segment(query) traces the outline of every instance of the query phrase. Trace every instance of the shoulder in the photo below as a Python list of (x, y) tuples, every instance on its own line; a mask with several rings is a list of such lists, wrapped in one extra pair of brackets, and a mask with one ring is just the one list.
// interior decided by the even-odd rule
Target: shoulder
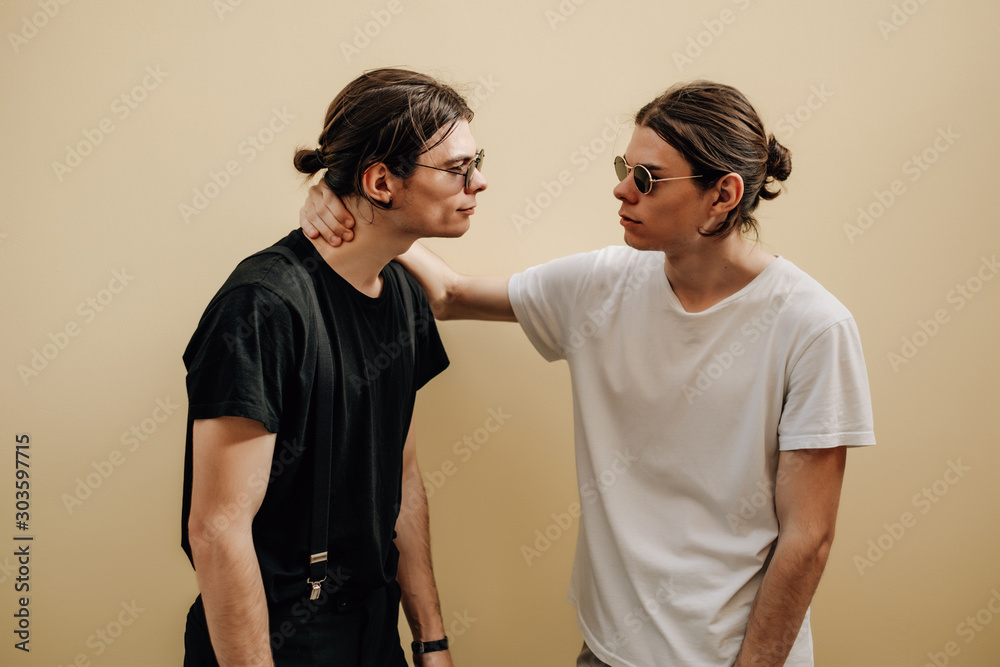
[(619, 273), (635, 266), (647, 264), (652, 261), (662, 266), (663, 253), (636, 250), (627, 246), (607, 246), (607, 247), (591, 251), (570, 255), (550, 261), (532, 268), (539, 268), (556, 267), (569, 270), (574, 269), (581, 272), (599, 270)]
[(383, 276), (389, 276), (391, 281), (398, 286), (401, 291), (405, 290), (409, 292), (415, 297), (426, 298), (423, 289), (416, 278), (398, 261), (392, 259), (387, 266)]
[(769, 268), (774, 270), (768, 281), (769, 302), (767, 311), (763, 311), (758, 328), (766, 329), (773, 320), (778, 340), (782, 340), (787, 347), (790, 361), (794, 365), (807, 355), (824, 359), (823, 363), (829, 363), (834, 359), (844, 360), (843, 355), (849, 351), (851, 355), (862, 356), (860, 334), (850, 310), (815, 279), (786, 259), (778, 258)]
[(770, 293), (773, 301), (797, 320), (814, 328), (825, 329), (841, 321), (852, 319), (852, 315), (845, 305), (811, 276), (790, 261), (779, 256), (767, 269), (771, 274), (769, 278)]
[[(239, 263), (213, 298), (210, 307), (222, 304), (233, 304), (261, 302), (270, 302), (276, 305), (281, 304), (294, 311), (300, 311), (308, 307), (310, 300), (310, 285), (302, 279), (301, 270), (294, 266), (289, 259), (273, 249), (281, 246), (288, 247), (284, 240), (277, 244), (248, 257)], [(306, 271), (310, 275), (317, 266), (314, 259), (310, 270), (310, 257), (300, 258)]]
[(609, 246), (602, 249), (571, 255), (541, 264), (513, 276), (512, 281), (521, 282), (528, 278), (549, 282), (567, 284), (575, 284), (586, 287), (602, 284), (614, 284), (634, 274), (662, 269), (664, 258), (663, 253), (646, 251), (639, 251), (626, 246)]

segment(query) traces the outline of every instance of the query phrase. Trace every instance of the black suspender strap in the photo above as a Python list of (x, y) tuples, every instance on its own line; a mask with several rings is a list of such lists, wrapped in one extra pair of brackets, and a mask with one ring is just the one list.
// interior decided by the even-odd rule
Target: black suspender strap
[[(312, 278), (297, 255), (286, 246), (274, 246), (258, 254), (273, 252), (284, 256), (292, 265), (307, 288), (315, 318), (317, 336), (316, 403), (314, 426), (315, 437), (311, 527), (309, 545), (310, 561), (307, 582), (310, 587), (310, 600), (318, 599), (327, 574), (333, 431), (333, 387), (334, 369), (330, 341)], [(410, 339), (411, 354), (415, 363), (415, 310), (409, 284), (404, 268), (397, 263), (390, 263), (397, 276), (400, 290), (403, 296)]]
[(316, 400), (314, 427), (315, 438), (312, 504), (312, 516), (309, 547), (310, 553), (309, 575), (307, 581), (311, 589), (310, 600), (318, 599), (327, 571), (333, 429), (333, 385), (334, 371), (330, 340), (322, 315), (313, 280), (297, 255), (290, 249), (284, 246), (274, 246), (263, 252), (275, 252), (288, 259), (300, 276), (308, 291), (315, 316), (317, 339)]

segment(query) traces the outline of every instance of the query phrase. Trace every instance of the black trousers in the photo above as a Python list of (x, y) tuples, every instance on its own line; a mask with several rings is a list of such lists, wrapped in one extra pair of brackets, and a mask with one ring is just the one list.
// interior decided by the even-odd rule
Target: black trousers
[[(348, 595), (341, 593), (328, 595), (321, 605), (310, 603), (307, 597), (293, 603), (269, 610), (272, 652), (276, 667), (309, 667), (321, 665), (325, 667), (405, 667), (406, 663), (398, 632), (398, 619), (400, 592), (398, 584), (394, 581), (383, 588), (361, 594)], [(184, 667), (219, 667), (209, 637), (202, 600), (199, 595), (188, 614), (185, 635), (185, 652)]]

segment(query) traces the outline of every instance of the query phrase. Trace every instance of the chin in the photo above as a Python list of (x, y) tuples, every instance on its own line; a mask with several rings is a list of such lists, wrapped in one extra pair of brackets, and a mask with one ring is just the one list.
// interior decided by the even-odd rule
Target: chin
[(623, 236), (624, 243), (633, 249), (638, 250), (647, 250), (651, 249), (648, 243), (646, 243), (632, 235), (626, 230)]
[(644, 239), (630, 232), (630, 230), (626, 230), (623, 236), (624, 243), (631, 248), (640, 251), (656, 251), (661, 252), (665, 249), (662, 240), (652, 239)]
[(467, 218), (452, 224), (444, 225), (437, 236), (444, 238), (457, 238), (462, 236), (472, 227), (470, 222)]

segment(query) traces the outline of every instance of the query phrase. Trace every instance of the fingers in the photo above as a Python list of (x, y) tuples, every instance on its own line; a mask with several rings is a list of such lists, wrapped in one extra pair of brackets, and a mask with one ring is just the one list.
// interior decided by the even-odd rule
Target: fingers
[(310, 216), (310, 210), (309, 212), (310, 203), (308, 202), (300, 208), (299, 215), (300, 226), (306, 236), (312, 239), (316, 239), (319, 235), (318, 230), (313, 226), (309, 220)]
[[(319, 239), (321, 235), (319, 229), (313, 223), (314, 220), (321, 226), (323, 224), (315, 208), (311, 199), (300, 208), (299, 217), (300, 225), (304, 234), (309, 238), (314, 239)], [(335, 247), (339, 246), (343, 242), (340, 238), (331, 234), (328, 229), (328, 235), (323, 238), (331, 245)]]
[(321, 237), (334, 246), (338, 246), (344, 241), (349, 241), (353, 239), (354, 234), (351, 230), (355, 223), (352, 215), (343, 204), (342, 200), (336, 195), (322, 182), (310, 187), (305, 205), (300, 213), (300, 221), (305, 232), (313, 239)]

